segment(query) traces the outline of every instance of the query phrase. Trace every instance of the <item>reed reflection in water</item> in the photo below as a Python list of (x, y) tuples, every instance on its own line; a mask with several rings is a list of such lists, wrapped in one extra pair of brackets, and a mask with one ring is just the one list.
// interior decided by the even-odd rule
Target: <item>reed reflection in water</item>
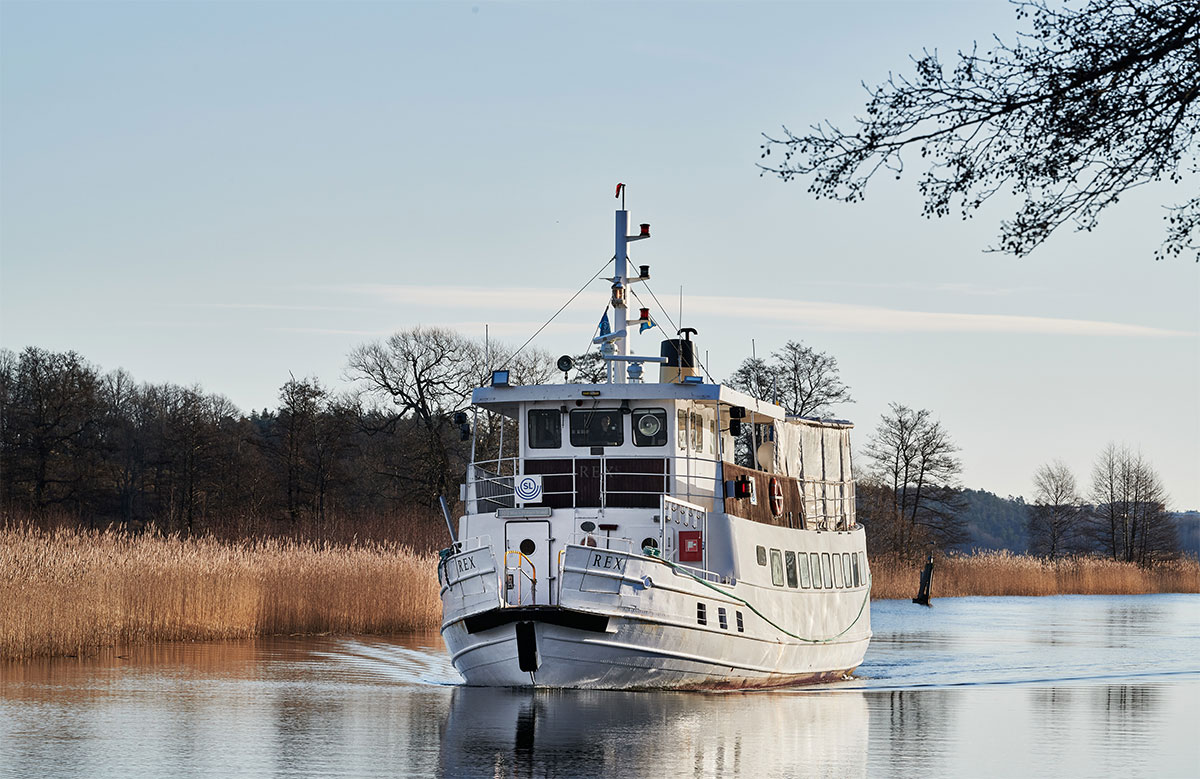
[(94, 657), (0, 665), (0, 776), (143, 776), (768, 776), (1049, 775), (1195, 776), (1200, 765), (1200, 599), (1195, 596), (1139, 596), (1128, 598), (943, 599), (931, 610), (893, 601), (873, 604), (876, 640), (857, 679), (843, 684), (771, 692), (707, 694), (500, 690), (462, 687), (436, 635), (388, 640), (314, 638), (152, 646)]

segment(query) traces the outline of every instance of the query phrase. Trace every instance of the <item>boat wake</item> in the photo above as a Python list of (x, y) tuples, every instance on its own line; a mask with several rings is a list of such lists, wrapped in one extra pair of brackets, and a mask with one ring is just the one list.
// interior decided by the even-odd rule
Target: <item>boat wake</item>
[(332, 665), (334, 672), (343, 677), (351, 676), (361, 681), (386, 682), (412, 685), (455, 686), (462, 684), (462, 678), (454, 668), (442, 647), (408, 647), (382, 641), (373, 642), (347, 639), (341, 641), (333, 648), (323, 651), (313, 651), (313, 656), (321, 658)]

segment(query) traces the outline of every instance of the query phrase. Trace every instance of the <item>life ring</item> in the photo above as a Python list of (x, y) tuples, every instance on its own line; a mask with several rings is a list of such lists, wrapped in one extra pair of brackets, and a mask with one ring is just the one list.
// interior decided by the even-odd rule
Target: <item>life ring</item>
[(770, 497), (770, 508), (772, 515), (777, 517), (782, 515), (783, 511), (783, 492), (779, 481), (775, 478), (771, 478), (769, 483)]

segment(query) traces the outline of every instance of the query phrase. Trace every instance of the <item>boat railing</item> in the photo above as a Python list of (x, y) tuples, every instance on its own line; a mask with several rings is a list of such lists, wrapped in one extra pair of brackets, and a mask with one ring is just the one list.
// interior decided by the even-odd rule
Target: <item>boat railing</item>
[[(537, 574), (535, 565), (529, 557), (519, 550), (506, 550), (505, 555), (505, 591), (511, 595), (512, 591), (516, 590), (516, 601), (506, 598), (510, 605), (519, 606), (526, 605), (525, 598), (525, 582), (529, 583), (529, 603), (536, 603)], [(515, 556), (516, 560), (515, 565), (510, 562)]]
[[(464, 497), (470, 510), (473, 505), (476, 514), (516, 507), (515, 480), (518, 475), (541, 475), (543, 482), (543, 493), (538, 505), (557, 508), (658, 508), (662, 495), (672, 495), (694, 501), (712, 502), (722, 492), (716, 460), (683, 456), (671, 457), (641, 457), (598, 455), (582, 455), (550, 458), (525, 458), (523, 468), (519, 457), (477, 461), (470, 464)], [(672, 473), (673, 465), (684, 473)], [(702, 462), (707, 466), (693, 466)]]

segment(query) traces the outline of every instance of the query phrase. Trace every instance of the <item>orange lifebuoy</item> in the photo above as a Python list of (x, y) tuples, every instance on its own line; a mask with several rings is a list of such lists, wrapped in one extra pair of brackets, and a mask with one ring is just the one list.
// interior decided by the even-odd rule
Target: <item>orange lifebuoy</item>
[(769, 483), (770, 495), (770, 508), (773, 516), (780, 516), (783, 512), (783, 494), (781, 486), (779, 482), (776, 478), (771, 478)]

